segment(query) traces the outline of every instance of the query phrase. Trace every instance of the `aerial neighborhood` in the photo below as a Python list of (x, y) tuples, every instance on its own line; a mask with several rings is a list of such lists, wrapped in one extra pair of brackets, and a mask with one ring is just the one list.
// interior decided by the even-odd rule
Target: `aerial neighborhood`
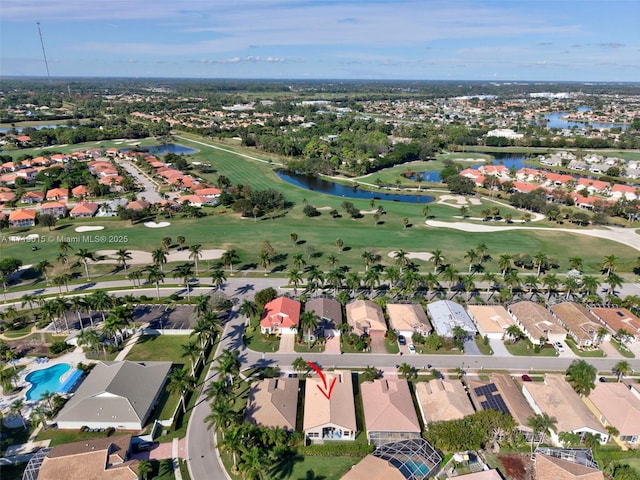
[(420, 480), (462, 477), (466, 480), (634, 480), (640, 479), (640, 307), (638, 222), (640, 218), (640, 100), (634, 87), (625, 85), (476, 83), (374, 83), (177, 81), (88, 79), (72, 84), (3, 78), (0, 96), (0, 376), (2, 423), (0, 473), (3, 479), (233, 479)]

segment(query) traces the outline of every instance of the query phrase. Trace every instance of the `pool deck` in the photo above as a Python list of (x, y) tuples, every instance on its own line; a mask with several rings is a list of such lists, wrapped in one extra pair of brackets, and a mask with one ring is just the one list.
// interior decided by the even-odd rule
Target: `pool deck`
[(2, 395), (0, 398), (0, 408), (4, 415), (4, 425), (9, 428), (15, 428), (23, 425), (20, 418), (16, 416), (10, 416), (8, 413), (13, 402), (19, 399), (24, 400), (25, 406), (22, 413), (25, 418), (28, 418), (33, 407), (38, 404), (38, 401), (30, 401), (26, 399), (26, 392), (31, 388), (31, 383), (25, 380), (26, 376), (31, 372), (47, 368), (59, 364), (65, 363), (71, 365), (71, 369), (63, 374), (60, 380), (63, 383), (74, 371), (79, 363), (94, 363), (96, 360), (88, 360), (81, 347), (77, 347), (72, 351), (64, 354), (58, 357), (49, 359), (46, 363), (37, 363), (35, 358), (31, 357), (23, 357), (16, 364), (25, 367), (20, 373), (20, 377), (18, 381), (18, 387), (21, 387), (21, 391), (11, 395)]

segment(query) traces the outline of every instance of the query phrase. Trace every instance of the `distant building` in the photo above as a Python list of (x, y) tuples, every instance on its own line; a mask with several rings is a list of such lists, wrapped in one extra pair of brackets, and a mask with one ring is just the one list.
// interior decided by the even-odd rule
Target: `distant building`
[(511, 129), (494, 129), (487, 132), (486, 137), (501, 137), (511, 139), (521, 139), (525, 136), (521, 133), (517, 133)]

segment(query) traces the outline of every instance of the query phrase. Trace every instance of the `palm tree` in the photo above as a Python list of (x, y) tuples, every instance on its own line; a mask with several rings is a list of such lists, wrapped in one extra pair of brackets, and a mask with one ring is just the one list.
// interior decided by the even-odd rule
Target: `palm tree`
[(150, 473), (151, 474), (153, 470), (152, 463), (148, 460), (143, 460), (145, 459), (138, 461), (138, 476), (144, 480), (147, 480)]
[(403, 272), (403, 268), (407, 266), (410, 262), (407, 252), (401, 249), (395, 252), (394, 253), (394, 258), (396, 263), (400, 268), (400, 274), (404, 273)]
[(512, 324), (505, 329), (505, 333), (512, 339), (512, 344), (514, 344), (519, 340), (525, 338), (525, 336), (521, 329), (516, 325)]
[(343, 240), (341, 238), (337, 238), (335, 242), (336, 246), (337, 247), (339, 252), (341, 252), (343, 248), (344, 244)]
[(31, 422), (35, 426), (41, 425), (43, 427), (43, 431), (46, 431), (47, 427), (47, 416), (48, 412), (45, 405), (41, 404), (37, 404), (32, 410), (29, 417)]
[(119, 264), (121, 264), (123, 268), (123, 270), (127, 270), (127, 260), (128, 260), (132, 259), (131, 252), (126, 249), (122, 248), (116, 251), (115, 254), (117, 258)]
[(226, 280), (226, 276), (223, 270), (221, 269), (215, 269), (212, 273), (212, 282), (216, 288), (217, 292), (224, 284)]
[(264, 269), (265, 277), (267, 273), (267, 268), (269, 267), (271, 260), (271, 255), (266, 251), (261, 251), (259, 254), (259, 258), (260, 264)]
[(401, 364), (398, 368), (398, 374), (402, 376), (407, 379), (417, 376), (417, 374), (415, 370), (412, 366), (405, 362)]
[(331, 254), (327, 256), (327, 260), (328, 264), (331, 268), (335, 268), (336, 267), (338, 263), (338, 258), (333, 254)]
[(29, 305), (29, 309), (33, 312), (33, 306), (36, 302), (37, 304), (38, 299), (36, 295), (27, 293), (27, 294), (22, 295), (21, 299), (20, 297), (21, 303), (21, 308), (25, 308), (25, 305)]
[(75, 253), (79, 260), (78, 260), (84, 267), (87, 280), (90, 280), (89, 272), (88, 267), (88, 260), (95, 261), (95, 254), (87, 249), (85, 248), (79, 248)]
[(297, 253), (292, 256), (292, 264), (294, 268), (299, 269), (303, 268), (306, 264), (306, 262), (302, 253)]
[(68, 285), (68, 284), (70, 277), (68, 274), (64, 273), (61, 274), (56, 276), (52, 279), (52, 285), (54, 286), (58, 286), (60, 295), (62, 295), (62, 286), (64, 285), (67, 292), (68, 293), (69, 292)]
[(198, 261), (202, 256), (202, 245), (200, 244), (194, 244), (189, 247), (189, 259), (194, 260), (195, 266), (195, 271), (197, 277), (198, 275)]
[(307, 340), (310, 345), (311, 342), (311, 334), (314, 329), (318, 327), (319, 318), (314, 312), (310, 311), (306, 311), (301, 314), (299, 320), (301, 330), (307, 329)]
[(555, 292), (559, 284), (561, 283), (558, 277), (554, 273), (550, 273), (545, 275), (542, 279), (542, 284), (548, 288), (548, 293), (547, 300), (549, 300), (553, 292)]
[(472, 266), (479, 260), (480, 256), (476, 250), (472, 249), (470, 249), (465, 253), (464, 258), (465, 258), (469, 259), (469, 265), (468, 272), (470, 273), (472, 269)]
[(438, 249), (431, 252), (432, 257), (428, 260), (434, 263), (434, 272), (432, 273), (436, 274), (439, 268), (444, 264), (445, 258), (441, 250)]
[(512, 268), (511, 262), (513, 258), (512, 255), (508, 254), (504, 253), (506, 254), (501, 254), (498, 259), (498, 267), (500, 268), (503, 278), (506, 274), (506, 272)]
[(194, 387), (194, 381), (192, 377), (190, 377), (186, 368), (172, 370), (168, 377), (167, 387), (170, 392), (179, 392), (183, 409), (183, 413), (186, 413), (186, 405), (185, 394)]
[(575, 278), (567, 277), (564, 282), (566, 298), (567, 300), (570, 299), (571, 295), (575, 292), (579, 290), (579, 286), (578, 282)]
[(56, 318), (56, 307), (52, 299), (48, 301), (44, 301), (41, 306), (41, 310), (40, 310), (43, 320), (49, 323), (53, 323), (55, 333), (57, 334), (58, 332)]
[(183, 247), (186, 241), (186, 238), (183, 236), (181, 235), (176, 237), (176, 242), (178, 246), (178, 250), (182, 250)]
[(536, 437), (538, 438), (536, 448), (540, 446), (546, 435), (552, 431), (557, 423), (557, 419), (548, 415), (548, 414), (544, 412), (528, 418), (527, 423), (533, 430), (533, 435), (531, 443), (531, 455), (533, 456), (534, 449), (533, 447)]
[(604, 257), (600, 268), (604, 271), (606, 270), (606, 275), (609, 276), (614, 273), (618, 266), (620, 258), (613, 254), (611, 254)]
[(254, 317), (259, 313), (257, 305), (253, 302), (245, 299), (240, 306), (239, 311), (241, 314), (248, 318)]
[(56, 258), (58, 262), (59, 262), (64, 266), (65, 270), (68, 270), (68, 266), (69, 258), (68, 254), (63, 252), (60, 252)]
[(71, 298), (70, 301), (70, 305), (71, 309), (75, 311), (77, 315), (78, 321), (80, 326), (80, 330), (84, 329), (81, 312), (87, 310), (87, 303), (84, 298), (78, 295)]
[(576, 392), (581, 396), (588, 396), (593, 388), (595, 387), (595, 382), (597, 374), (597, 369), (592, 365), (583, 360), (574, 360), (568, 368), (565, 374), (568, 381)]
[(318, 287), (322, 287), (324, 283), (324, 275), (322, 271), (316, 265), (312, 265), (307, 271), (307, 277), (306, 282), (307, 288), (311, 293), (315, 293)]
[(597, 294), (598, 288), (600, 287), (600, 283), (596, 277), (592, 276), (584, 276), (581, 283), (582, 291), (588, 295), (592, 295)]
[(63, 297), (58, 297), (52, 300), (55, 311), (58, 318), (63, 318), (67, 332), (70, 332), (67, 315), (66, 314), (69, 305)]
[(623, 283), (623, 279), (615, 273), (610, 273), (607, 277), (606, 282), (609, 286), (609, 289), (607, 293), (609, 298), (613, 296), (614, 298), (616, 295), (616, 290), (615, 292), (616, 287), (622, 287)]
[(102, 290), (96, 290), (87, 297), (87, 300), (93, 309), (101, 312), (103, 323), (106, 319), (105, 311), (113, 306), (113, 301), (111, 297), (106, 293)]
[(190, 342), (181, 345), (181, 357), (188, 357), (191, 361), (191, 373), (192, 377), (196, 377), (195, 371), (197, 360), (201, 354), (201, 350), (199, 346), (194, 342)]
[(569, 258), (569, 265), (570, 269), (573, 269), (581, 271), (583, 267), (583, 260), (581, 257), (577, 256), (573, 256)]
[(238, 413), (234, 410), (229, 402), (217, 401), (211, 407), (211, 413), (204, 419), (208, 426), (211, 427), (215, 426), (219, 428), (223, 439), (225, 438), (225, 433), (230, 426), (239, 420)]
[(449, 289), (452, 289), (459, 280), (459, 275), (454, 266), (452, 265), (447, 265), (443, 271), (442, 275), (445, 280), (449, 282)]
[(173, 277), (175, 278), (182, 279), (186, 290), (189, 302), (190, 302), (190, 280), (193, 275), (192, 264), (182, 264), (177, 267), (174, 272)]
[(154, 284), (156, 288), (157, 298), (159, 301), (159, 283), (164, 283), (165, 275), (161, 268), (156, 265), (146, 267), (147, 275), (147, 281)]
[(96, 330), (92, 328), (88, 328), (83, 330), (78, 334), (77, 341), (78, 346), (86, 346), (92, 351), (97, 351), (98, 347), (102, 344), (102, 337), (100, 333)]
[(35, 271), (39, 274), (44, 275), (46, 283), (48, 284), (49, 282), (48, 274), (47, 271), (53, 267), (51, 263), (47, 260), (43, 260), (39, 262), (38, 262), (35, 267)]
[(376, 256), (373, 252), (369, 250), (365, 250), (361, 255), (361, 259), (364, 261), (365, 265), (365, 274), (369, 269), (369, 268), (375, 261)]
[(336, 296), (338, 291), (342, 286), (344, 278), (344, 274), (341, 269), (334, 269), (329, 271), (327, 275), (327, 282), (334, 287), (334, 293)]
[(625, 360), (621, 360), (614, 365), (613, 370), (616, 374), (619, 382), (621, 381), (623, 377), (628, 375), (633, 371), (629, 362)]
[(163, 265), (167, 263), (167, 255), (165, 251), (161, 248), (152, 251), (152, 262), (153, 260), (155, 266), (159, 267), (160, 271), (163, 271)]
[(536, 276), (540, 278), (541, 271), (544, 266), (548, 263), (548, 259), (547, 255), (543, 252), (539, 251), (541, 252), (537, 252), (534, 256), (534, 267), (535, 265), (537, 269), (537, 273)]
[(222, 256), (222, 261), (225, 266), (229, 265), (231, 275), (233, 275), (233, 263), (239, 260), (239, 258), (236, 250), (234, 249), (228, 249), (230, 250), (226, 250)]
[(22, 411), (25, 405), (24, 399), (20, 398), (12, 402), (9, 412), (13, 416), (19, 416), (22, 423), (24, 429), (27, 430), (27, 425), (24, 417)]
[(289, 283), (293, 285), (294, 289), (294, 295), (298, 296), (297, 295), (297, 289), (299, 284), (303, 281), (303, 277), (302, 272), (295, 268), (288, 270), (288, 279)]
[(361, 284), (361, 280), (358, 272), (350, 272), (346, 275), (345, 282), (346, 287), (352, 291), (352, 295), (355, 295), (355, 292), (360, 288)]
[(161, 239), (161, 243), (162, 247), (163, 250), (168, 252), (172, 242), (172, 240), (170, 237), (166, 236)]
[(365, 272), (363, 280), (364, 284), (369, 290), (372, 295), (374, 288), (379, 284), (380, 276), (378, 269), (372, 268)]

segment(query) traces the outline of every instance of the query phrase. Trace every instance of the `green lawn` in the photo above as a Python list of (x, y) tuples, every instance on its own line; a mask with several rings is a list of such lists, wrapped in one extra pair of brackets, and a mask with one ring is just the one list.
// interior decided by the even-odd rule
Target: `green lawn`
[(50, 445), (51, 446), (75, 442), (83, 440), (89, 440), (97, 438), (103, 438), (107, 436), (105, 432), (83, 432), (79, 430), (55, 429), (50, 428), (45, 431), (40, 431), (35, 439), (38, 441), (49, 439), (51, 440)]
[(537, 354), (533, 345), (528, 339), (524, 339), (526, 340), (521, 340), (514, 344), (513, 345), (509, 342), (505, 342), (505, 346), (510, 353), (515, 356), (548, 356), (550, 357), (558, 355), (554, 348), (542, 348)]
[(610, 342), (624, 357), (629, 358), (635, 358), (635, 355), (627, 348), (619, 342), (614, 338), (612, 338)]
[(354, 457), (337, 457), (303, 456), (301, 460), (295, 463), (289, 475), (280, 477), (275, 477), (279, 480), (321, 480), (339, 480), (354, 465), (360, 461), (360, 458)]
[(259, 352), (275, 352), (279, 350), (280, 337), (270, 337), (262, 334), (259, 329), (244, 334), (245, 343), (249, 349)]
[(483, 355), (493, 355), (493, 351), (490, 344), (489, 343), (485, 344), (484, 339), (479, 335), (474, 336), (474, 340), (480, 351)]
[(181, 364), (190, 365), (190, 359), (182, 356), (181, 346), (186, 344), (195, 339), (187, 335), (143, 335), (133, 347), (127, 355), (126, 359), (132, 361), (170, 361), (177, 364)]
[(565, 342), (575, 354), (581, 357), (594, 358), (600, 358), (605, 356), (605, 354), (601, 349), (595, 348), (588, 350), (582, 350), (578, 348), (576, 344), (571, 338), (567, 337)]

